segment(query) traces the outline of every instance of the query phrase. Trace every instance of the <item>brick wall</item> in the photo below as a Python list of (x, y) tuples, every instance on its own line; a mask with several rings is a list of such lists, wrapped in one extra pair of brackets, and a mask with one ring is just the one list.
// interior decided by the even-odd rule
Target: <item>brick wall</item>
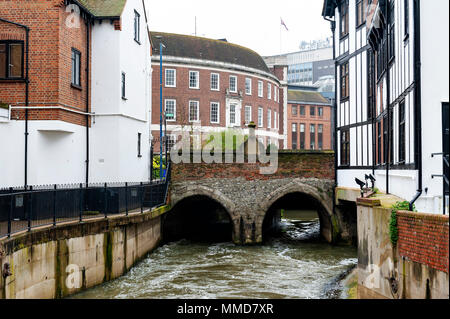
[(260, 163), (253, 164), (249, 163), (235, 164), (187, 164), (181, 163), (172, 165), (172, 177), (174, 181), (180, 180), (195, 180), (211, 178), (222, 178), (227, 179), (232, 178), (243, 177), (249, 180), (267, 180), (293, 177), (298, 178), (334, 179), (334, 153), (330, 152), (279, 152), (279, 167), (276, 173), (272, 175), (260, 175)]
[[(86, 106), (86, 35), (86, 27), (85, 22), (81, 17), (79, 27), (69, 27), (71, 24), (66, 24), (67, 18), (71, 13), (67, 12), (63, 2), (59, 0), (36, 1), (22, 0), (16, 0), (12, 1), (0, 0), (0, 10), (2, 18), (30, 27), (29, 42), (29, 106), (62, 106), (85, 112)], [(25, 81), (0, 81), (0, 101), (15, 106), (24, 106), (25, 100)], [(29, 120), (60, 120), (80, 125), (85, 125), (85, 116), (65, 111), (51, 110), (34, 110), (29, 112)], [(77, 48), (81, 53), (81, 89), (71, 87), (71, 48)], [(25, 31), (21, 28), (0, 21), (0, 40), (25, 40)], [(24, 119), (23, 111), (14, 111), (12, 115), (15, 119)], [(24, 62), (24, 77), (25, 75), (25, 60)]]
[(398, 212), (398, 220), (399, 236), (398, 247), (400, 256), (404, 257), (410, 260), (418, 263), (427, 265), (434, 269), (449, 273), (449, 220), (448, 216), (444, 216), (431, 214), (425, 214), (406, 212)]

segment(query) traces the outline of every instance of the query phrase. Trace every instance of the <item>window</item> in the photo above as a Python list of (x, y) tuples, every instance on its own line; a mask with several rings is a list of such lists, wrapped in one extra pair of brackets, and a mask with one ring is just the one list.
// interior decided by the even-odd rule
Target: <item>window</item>
[(18, 79), (23, 78), (23, 42), (19, 41), (0, 41), (0, 79)]
[(347, 130), (342, 130), (341, 133), (341, 150), (340, 148), (341, 154), (341, 166), (349, 166), (350, 164), (350, 132), (347, 128)]
[(267, 98), (270, 99), (271, 99), (271, 89), (272, 87), (270, 83), (268, 83), (268, 87), (267, 90), (268, 90), (267, 94)]
[(389, 44), (389, 60), (393, 59), (395, 56), (395, 6), (394, 8), (395, 3), (393, 2), (392, 2), (390, 11), (389, 24), (389, 40), (388, 38)]
[(303, 150), (305, 149), (305, 124), (300, 124), (300, 149)]
[(199, 101), (189, 101), (189, 122), (198, 122), (199, 120)]
[(166, 69), (165, 72), (165, 86), (168, 87), (176, 87), (176, 70), (174, 69)]
[(81, 85), (81, 53), (77, 50), (72, 48), (72, 53), (71, 57), (72, 63), (71, 80), (71, 84), (75, 86), (80, 87)]
[(176, 142), (176, 136), (174, 135), (167, 135), (167, 150), (170, 151), (171, 151), (174, 146), (175, 146)]
[(366, 18), (366, 14), (367, 0), (357, 0), (356, 3), (356, 27), (358, 27), (365, 23)]
[(137, 145), (138, 149), (137, 149), (138, 151), (138, 155), (136, 156), (141, 157), (142, 157), (141, 150), (141, 138), (142, 134), (140, 133), (138, 133), (138, 140), (137, 144), (138, 143)]
[(246, 78), (245, 82), (245, 86), (246, 94), (248, 95), (252, 95), (252, 80), (250, 78)]
[(383, 164), (387, 163), (389, 159), (388, 140), (388, 121), (387, 114), (385, 114), (385, 116), (383, 118), (383, 162), (382, 162)]
[(312, 124), (310, 126), (310, 148), (311, 150), (315, 150), (316, 146), (316, 137), (315, 126), (316, 125)]
[(305, 106), (300, 106), (300, 116), (305, 116), (306, 114), (305, 110)]
[(135, 15), (134, 20), (134, 40), (138, 43), (140, 44), (140, 14), (136, 11), (134, 11)]
[(237, 77), (235, 76), (230, 76), (229, 81), (229, 86), (230, 92), (236, 93), (237, 91)]
[(261, 127), (259, 128), (263, 127), (263, 109), (264, 108), (260, 107), (258, 109), (258, 127)]
[(277, 92), (277, 88), (274, 87), (274, 101), (278, 102), (277, 99), (278, 97)]
[(189, 88), (194, 89), (199, 89), (199, 72), (197, 71), (189, 71)]
[(126, 99), (126, 75), (123, 71), (121, 77), (121, 89), (122, 99)]
[(406, 144), (405, 139), (406, 141), (405, 116), (405, 101), (402, 101), (399, 105), (399, 137), (398, 135), (399, 141), (399, 163), (405, 163), (406, 159)]
[(294, 105), (292, 107), (292, 116), (297, 116), (298, 112), (297, 114), (297, 107), (298, 106)]
[(258, 97), (263, 97), (263, 83), (262, 81), (258, 81)]
[(176, 100), (170, 99), (166, 99), (165, 102), (165, 112), (166, 120), (169, 121), (176, 121)]
[(278, 115), (277, 111), (274, 111), (274, 126), (273, 124), (274, 129), (278, 129)]
[(341, 89), (341, 100), (343, 100), (349, 98), (349, 64), (348, 62), (340, 66), (340, 73), (341, 83), (340, 81)]
[(294, 123), (292, 125), (292, 148), (293, 150), (297, 150), (297, 125), (298, 124)]
[(404, 0), (404, 32), (406, 38), (409, 34), (409, 0)]
[(211, 90), (215, 91), (219, 91), (219, 74), (215, 73), (211, 73), (211, 82), (210, 87), (211, 85)]
[(323, 149), (323, 126), (324, 125), (320, 124), (318, 126), (318, 149), (321, 150)]
[(341, 38), (342, 38), (348, 35), (349, 31), (349, 20), (348, 9), (349, 3), (348, 5), (348, 0), (343, 0), (340, 6), (340, 34)]
[(210, 122), (214, 124), (218, 124), (219, 122), (219, 103), (215, 102), (211, 102), (210, 107)]
[(230, 111), (229, 116), (231, 126), (232, 125), (236, 125), (236, 104), (230, 104)]
[(267, 111), (267, 126), (270, 130), (272, 122), (271, 114), (271, 110), (269, 108)]
[(248, 125), (252, 120), (252, 107), (250, 106), (245, 106), (245, 124)]
[(323, 107), (318, 107), (318, 115), (319, 117), (323, 117), (324, 113), (323, 115)]
[(316, 108), (312, 106), (310, 108), (310, 116), (315, 116), (315, 110)]
[(372, 50), (368, 50), (368, 58), (367, 56), (368, 61), (367, 66), (368, 66), (367, 75), (368, 76), (367, 83), (368, 81), (367, 87), (368, 93), (367, 91), (368, 107), (368, 120), (373, 119), (373, 118), (375, 114), (375, 88), (376, 84), (375, 73), (375, 55), (373, 51)]
[(380, 120), (377, 124), (377, 164), (381, 164), (382, 160), (382, 135), (381, 122)]

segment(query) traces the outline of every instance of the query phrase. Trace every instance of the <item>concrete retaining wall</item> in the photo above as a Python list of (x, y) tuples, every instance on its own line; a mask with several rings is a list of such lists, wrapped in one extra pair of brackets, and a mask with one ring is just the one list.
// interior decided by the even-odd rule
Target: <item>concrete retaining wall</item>
[(62, 298), (121, 276), (136, 263), (159, 245), (161, 238), (161, 215), (169, 209), (165, 207), (154, 211), (143, 214), (91, 221), (80, 224), (73, 224), (32, 231), (0, 242), (0, 263), (3, 274), (6, 264), (10, 270), (10, 275), (6, 277), (0, 276), (0, 299), (38, 299)]
[[(375, 200), (366, 199), (362, 201), (358, 200), (357, 212), (358, 228), (358, 298), (363, 299), (449, 299), (449, 285), (448, 262), (446, 271), (442, 271), (441, 268), (429, 263), (415, 261), (401, 253), (397, 247), (393, 247), (390, 237), (389, 225), (392, 209), (387, 207), (380, 206), (380, 200)], [(448, 219), (429, 214), (429, 219), (440, 220), (442, 225), (439, 229), (447, 229), (448, 235)], [(430, 238), (441, 237), (439, 233), (431, 231)], [(399, 232), (399, 243), (405, 240), (405, 234)], [(399, 216), (406, 213), (398, 212)], [(423, 215), (419, 214), (423, 220)]]

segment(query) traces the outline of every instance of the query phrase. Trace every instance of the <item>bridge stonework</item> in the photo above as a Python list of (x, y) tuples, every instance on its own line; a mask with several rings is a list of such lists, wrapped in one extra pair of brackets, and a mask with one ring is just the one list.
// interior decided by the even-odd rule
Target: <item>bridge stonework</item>
[(233, 241), (238, 244), (254, 244), (262, 242), (263, 222), (267, 212), (276, 201), (289, 194), (298, 193), (306, 194), (320, 204), (319, 215), (321, 223), (321, 233), (327, 241), (334, 242), (339, 235), (338, 225), (340, 218), (333, 216), (334, 168), (334, 152), (286, 152), (279, 152), (277, 173), (270, 175), (260, 175), (260, 164), (242, 163), (224, 164), (188, 163), (172, 164), (172, 180), (170, 190), (170, 203), (173, 207), (183, 200), (193, 196), (206, 196), (216, 201), (226, 209), (233, 223)]

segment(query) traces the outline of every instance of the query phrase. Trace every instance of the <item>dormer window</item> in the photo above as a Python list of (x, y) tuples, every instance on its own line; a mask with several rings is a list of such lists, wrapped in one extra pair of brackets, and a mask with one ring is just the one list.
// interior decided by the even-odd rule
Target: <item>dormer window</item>
[(135, 15), (134, 20), (134, 40), (138, 43), (140, 44), (140, 14), (136, 11), (134, 11)]

